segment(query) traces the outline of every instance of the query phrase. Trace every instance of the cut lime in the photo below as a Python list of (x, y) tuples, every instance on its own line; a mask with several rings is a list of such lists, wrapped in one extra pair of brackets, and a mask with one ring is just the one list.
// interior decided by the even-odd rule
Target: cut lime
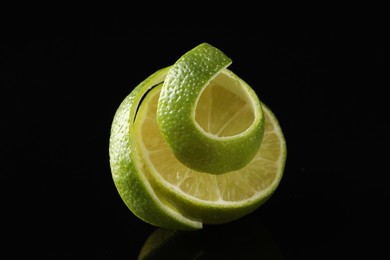
[[(286, 146), (281, 129), (275, 117), (267, 107), (263, 106), (265, 117), (265, 127), (264, 138), (260, 148), (251, 162), (238, 170), (219, 175), (209, 174), (192, 170), (180, 162), (174, 155), (162, 136), (156, 121), (156, 109), (161, 85), (151, 90), (140, 107), (135, 125), (135, 135), (138, 139), (136, 143), (140, 146), (141, 156), (147, 169), (146, 173), (153, 188), (163, 194), (167, 204), (184, 215), (208, 224), (216, 224), (225, 223), (241, 217), (256, 209), (267, 200), (276, 189), (282, 177), (286, 155)], [(209, 89), (203, 93), (202, 99), (206, 101), (210, 99), (231, 95), (228, 90), (217, 85), (211, 85)], [(212, 109), (222, 104), (219, 102), (211, 102), (205, 105)], [(239, 106), (228, 99), (224, 99), (234, 107)], [(232, 124), (231, 128), (241, 128), (241, 124)], [(215, 118), (216, 121), (225, 119), (223, 117)], [(224, 125), (217, 122), (216, 124)]]
[[(124, 202), (133, 213), (141, 219), (153, 225), (165, 228), (185, 230), (202, 228), (203, 223), (217, 224), (229, 222), (250, 213), (264, 203), (275, 191), (282, 177), (286, 158), (286, 145), (283, 134), (276, 118), (269, 108), (260, 102), (254, 91), (243, 80), (225, 67), (231, 62), (222, 52), (207, 44), (201, 44), (182, 57), (175, 65), (160, 70), (150, 76), (136, 87), (122, 102), (113, 119), (109, 145), (110, 163), (114, 183)], [(198, 62), (203, 69), (197, 67)]]

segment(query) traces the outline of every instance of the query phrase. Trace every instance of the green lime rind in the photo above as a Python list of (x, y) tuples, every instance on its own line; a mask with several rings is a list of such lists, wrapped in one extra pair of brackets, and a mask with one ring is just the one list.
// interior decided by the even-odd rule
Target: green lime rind
[(183, 55), (170, 69), (164, 82), (157, 108), (157, 121), (163, 136), (178, 160), (189, 168), (202, 172), (214, 174), (220, 174), (240, 169), (251, 161), (259, 149), (262, 139), (264, 127), (264, 119), (260, 101), (249, 86), (238, 77), (230, 79), (239, 82), (231, 86), (243, 88), (252, 105), (255, 117), (251, 126), (242, 133), (232, 136), (218, 137), (205, 132), (195, 121), (196, 108), (199, 97), (210, 81), (214, 79), (231, 64), (231, 60), (226, 55), (216, 48), (204, 42)]
[(134, 136), (134, 122), (139, 104), (147, 91), (164, 80), (169, 68), (167, 67), (156, 72), (150, 76), (141, 83), (124, 99), (115, 113), (111, 128), (109, 147), (110, 165), (113, 179), (116, 187), (122, 199), (129, 209), (138, 217), (151, 225), (173, 229), (190, 230), (202, 228), (202, 223), (188, 218), (164, 204), (161, 200), (159, 194), (156, 193), (150, 185), (145, 174), (144, 166), (137, 150), (135, 142), (137, 140)]

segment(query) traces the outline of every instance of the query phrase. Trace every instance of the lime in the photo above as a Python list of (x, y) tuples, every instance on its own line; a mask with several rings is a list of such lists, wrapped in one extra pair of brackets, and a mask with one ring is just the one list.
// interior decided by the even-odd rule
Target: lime
[[(264, 105), (265, 124), (264, 139), (253, 160), (248, 164), (238, 170), (229, 172), (219, 175), (210, 174), (196, 171), (187, 167), (176, 158), (162, 136), (156, 120), (156, 110), (161, 84), (150, 91), (139, 108), (134, 130), (142, 159), (147, 169), (146, 173), (153, 188), (163, 194), (168, 204), (186, 216), (197, 219), (204, 223), (211, 224), (226, 223), (250, 213), (264, 203), (276, 189), (282, 177), (286, 155), (286, 147), (281, 129), (273, 113)], [(203, 93), (201, 100), (205, 102), (214, 97), (226, 97), (233, 94), (226, 89), (217, 85), (211, 85), (209, 89)], [(227, 97), (226, 102), (236, 108), (240, 102), (234, 103)], [(206, 104), (212, 110), (214, 106), (219, 106), (219, 102)], [(241, 124), (231, 124), (231, 128), (241, 128)], [(239, 121), (245, 120), (243, 115)]]
[(188, 52), (172, 66), (159, 70), (140, 83), (122, 102), (116, 112), (112, 124), (109, 149), (111, 170), (114, 182), (123, 201), (134, 214), (146, 222), (159, 227), (180, 230), (201, 229), (203, 224), (219, 224), (232, 221), (252, 212), (266, 201), (275, 192), (282, 178), (286, 157), (286, 143), (281, 129), (275, 116), (267, 106), (260, 102), (254, 91), (242, 79), (226, 68), (231, 62), (222, 52), (208, 44), (201, 44)]

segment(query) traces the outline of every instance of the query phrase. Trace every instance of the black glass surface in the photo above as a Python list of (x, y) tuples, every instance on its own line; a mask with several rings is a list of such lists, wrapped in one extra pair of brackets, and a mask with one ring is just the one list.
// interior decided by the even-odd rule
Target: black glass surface
[[(154, 255), (155, 259), (349, 259), (357, 255), (371, 258), (387, 256), (389, 208), (388, 173), (388, 96), (385, 91), (388, 85), (387, 56), (388, 46), (380, 22), (333, 25), (322, 23), (285, 24), (278, 26), (239, 23), (226, 26), (216, 23), (207, 26), (154, 24), (140, 26), (136, 19), (129, 21), (97, 16), (93, 18), (36, 20), (9, 19), (3, 28), (1, 42), (1, 122), (2, 128), (0, 191), (1, 213), (1, 255), (47, 257), (51, 259), (136, 259), (151, 236), (166, 236), (170, 238)], [(265, 205), (249, 215), (231, 223), (216, 226), (206, 225), (201, 231), (172, 233), (152, 226), (135, 217), (126, 207), (119, 196), (112, 180), (109, 164), (108, 147), (111, 123), (117, 107), (136, 85), (158, 69), (171, 65), (183, 54), (202, 42), (208, 42), (226, 53), (234, 61), (229, 68), (254, 88), (260, 98), (277, 116), (286, 137), (288, 153), (284, 176), (277, 191)]]

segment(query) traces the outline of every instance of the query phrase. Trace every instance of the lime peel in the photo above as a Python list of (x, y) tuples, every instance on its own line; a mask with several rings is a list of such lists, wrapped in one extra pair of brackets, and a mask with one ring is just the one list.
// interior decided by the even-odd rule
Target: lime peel
[(169, 228), (174, 226), (178, 229), (189, 230), (202, 228), (202, 223), (183, 216), (178, 212), (166, 206), (152, 188), (143, 173), (141, 160), (136, 149), (133, 124), (136, 114), (136, 110), (144, 95), (154, 86), (162, 82), (169, 68), (165, 68), (158, 71), (150, 76), (133, 90), (122, 102), (115, 115), (112, 123), (109, 150), (110, 158), (110, 165), (113, 179), (117, 189), (121, 197), (130, 210), (138, 217), (144, 221), (153, 225)]
[[(177, 159), (189, 168), (206, 173), (220, 174), (240, 169), (252, 160), (260, 146), (262, 139), (264, 127), (263, 113), (260, 102), (251, 88), (242, 80), (225, 68), (232, 63), (226, 55), (216, 48), (204, 42), (183, 55), (172, 67), (169, 71), (161, 91), (157, 109), (157, 121), (164, 138), (171, 148)], [(240, 88), (246, 95), (254, 114), (253, 122), (246, 130), (239, 134), (227, 137), (221, 137), (209, 134), (199, 127), (195, 119), (195, 113), (199, 98), (212, 79), (218, 80), (217, 76), (222, 73), (227, 75), (224, 86), (229, 88), (233, 91), (238, 91), (234, 88)]]

